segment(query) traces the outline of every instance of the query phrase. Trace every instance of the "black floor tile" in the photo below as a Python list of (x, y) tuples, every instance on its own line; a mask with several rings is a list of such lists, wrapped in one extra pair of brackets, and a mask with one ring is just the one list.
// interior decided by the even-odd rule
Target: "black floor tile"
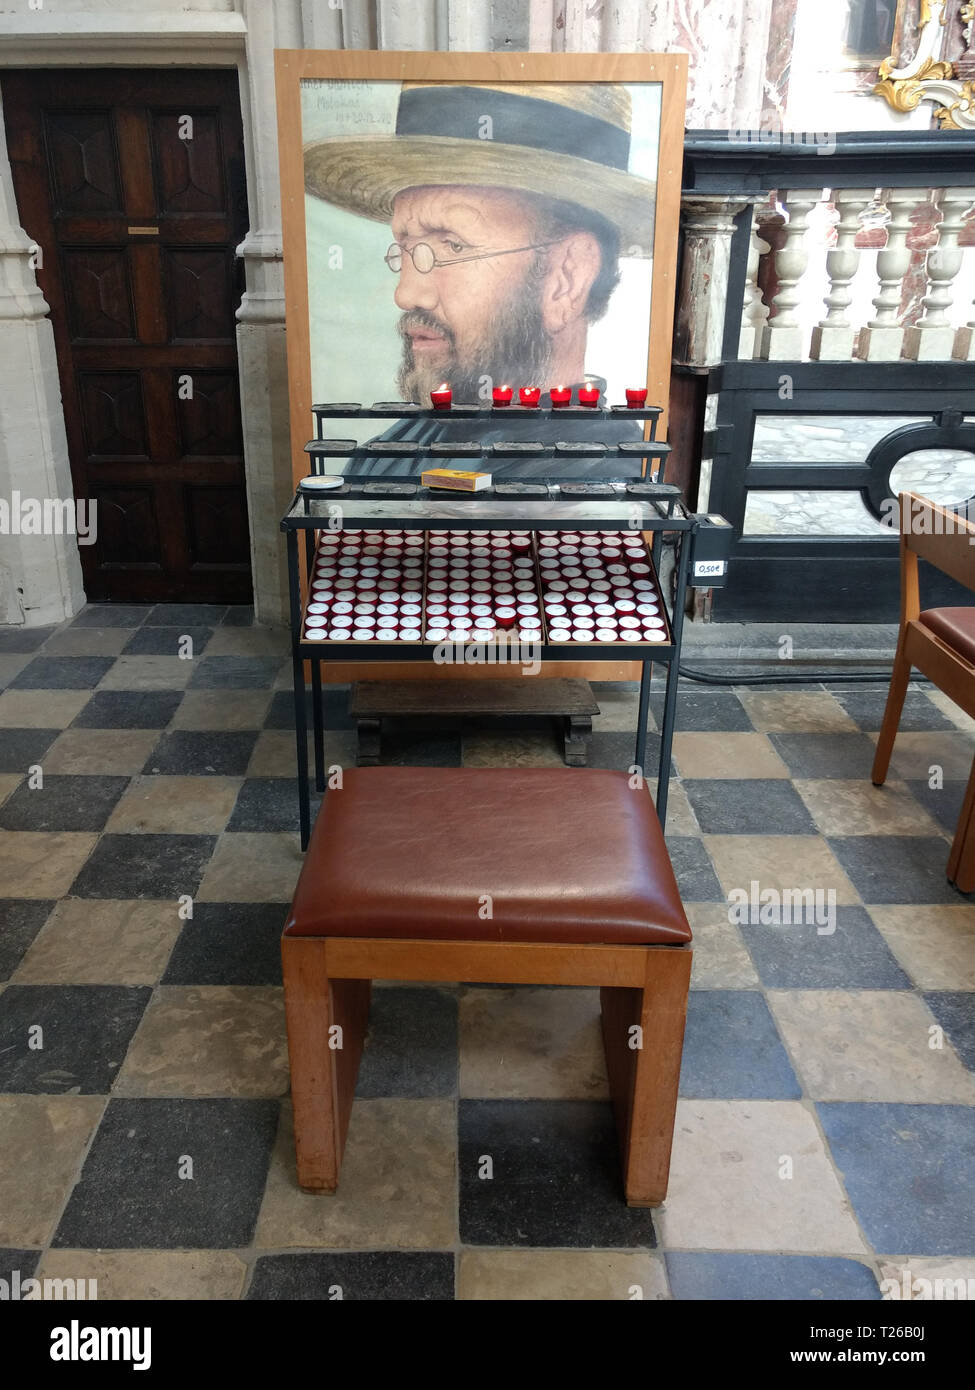
[(227, 611), (227, 605), (185, 604), (158, 604), (150, 610), (145, 620), (148, 626), (176, 627), (187, 624), (213, 627), (221, 623)]
[(785, 1100), (800, 1099), (801, 1090), (765, 999), (757, 990), (691, 990), (689, 997), (679, 1095), (697, 1099), (756, 1099)]
[(702, 831), (707, 834), (818, 834), (807, 809), (791, 782), (784, 779), (685, 779), (682, 784)]
[(116, 729), (163, 729), (169, 724), (183, 699), (183, 692), (159, 691), (96, 691), (71, 724), (75, 728)]
[(665, 1256), (672, 1297), (677, 1300), (731, 1301), (878, 1301), (881, 1297), (876, 1277), (868, 1265), (852, 1258), (837, 1257), (746, 1253), (674, 1252)]
[(828, 843), (865, 904), (959, 903), (967, 900), (945, 879), (949, 845), (941, 837), (865, 836), (828, 837)]
[(244, 781), (239, 791), (233, 812), (226, 827), (226, 831), (254, 831), (258, 832), (291, 831), (298, 829), (298, 798), (295, 778), (252, 778)]
[(137, 834), (103, 834), (71, 887), (70, 896), (100, 899), (175, 899), (183, 895), (195, 895), (218, 838), (212, 835)]
[(459, 1104), (460, 1237), (465, 1244), (515, 1247), (654, 1248), (656, 1240), (651, 1209), (629, 1208), (624, 1200), (619, 1150), (611, 1106), (607, 1103), (580, 1101), (462, 1100)]
[(252, 605), (232, 605), (227, 609), (222, 621), (222, 626), (247, 627), (254, 625), (254, 609)]
[(52, 627), (1, 626), (0, 631), (0, 654), (29, 654), (37, 651), (56, 630)]
[(857, 906), (836, 906), (834, 923), (808, 921), (770, 925), (741, 924), (740, 930), (764, 987), (777, 989), (909, 989), (912, 985), (864, 908)]
[[(887, 689), (879, 690), (849, 688), (833, 692), (835, 697), (863, 732), (877, 732), (881, 728), (887, 696)], [(916, 731), (925, 732), (956, 727), (938, 707), (921, 691), (908, 690), (898, 728), (902, 732)]]
[[(217, 1249), (247, 1246), (253, 1237), (278, 1121), (278, 1103), (270, 1100), (212, 1099), (117, 1099), (110, 1100), (52, 1243), (55, 1248), (157, 1248)], [(192, 1177), (186, 1164), (192, 1161)]]
[(975, 1244), (975, 1204), (970, 1200), (975, 1177), (975, 1108), (961, 1105), (860, 1102), (819, 1103), (815, 1106), (834, 1161), (864, 1235), (875, 1251), (920, 1256), (956, 1256), (969, 1259)]
[(704, 845), (699, 838), (667, 835), (666, 841), (682, 899), (686, 902), (711, 902), (724, 901), (725, 897)]
[(149, 987), (40, 985), (11, 985), (0, 996), (0, 1090), (5, 1092), (107, 1094), (115, 1080), (152, 992)]
[(42, 786), (31, 790), (27, 782), (22, 783), (0, 808), (0, 829), (23, 831), (94, 831), (103, 829), (115, 806), (131, 780), (126, 776), (50, 775), (44, 777)]
[(381, 761), (382, 765), (456, 767), (462, 765), (462, 737), (458, 721), (442, 721), (438, 731), (411, 727), (412, 721), (408, 724), (401, 724), (396, 721), (388, 721), (388, 727), (384, 725), (381, 749)]
[(939, 991), (924, 994), (924, 998), (939, 1024), (943, 1027), (948, 1039), (966, 1067), (975, 1072), (975, 991)]
[(321, 1301), (392, 1300), (415, 1301), (453, 1301), (455, 1285), (454, 1255), (449, 1253), (375, 1251), (349, 1254), (317, 1253), (258, 1257), (247, 1299), (282, 1301), (306, 1300)]
[(857, 779), (869, 778), (875, 752), (874, 743), (864, 733), (773, 733), (767, 736), (788, 768), (792, 777), (804, 779), (824, 779), (828, 778)]
[(257, 731), (225, 732), (177, 730), (163, 735), (154, 748), (142, 771), (146, 774), (243, 776), (258, 736)]
[(0, 981), (7, 980), (17, 967), (56, 904), (55, 901), (0, 898)]
[[(680, 689), (678, 693), (675, 722), (675, 728), (683, 732), (726, 732), (753, 731), (754, 726), (736, 694), (731, 691), (705, 691)], [(664, 710), (664, 696), (651, 694), (650, 706), (658, 728), (662, 725)]]
[[(323, 688), (322, 697), (325, 730), (349, 730), (355, 728), (355, 721), (349, 717), (348, 708), (350, 693), (347, 686)], [(294, 695), (291, 689), (274, 692), (263, 727), (269, 730), (294, 729)], [(305, 709), (307, 725), (311, 729), (312, 715), (312, 697), (310, 689), (306, 689)]]
[[(613, 732), (595, 732), (587, 740), (587, 766), (595, 769), (628, 771), (635, 766), (635, 750), (636, 731), (635, 726), (633, 731)], [(656, 779), (659, 770), (660, 740), (659, 734), (650, 732), (647, 736), (646, 751), (643, 773), (647, 779)]]
[(953, 835), (960, 816), (967, 783), (958, 779), (952, 779), (944, 782), (940, 787), (932, 788), (926, 780), (910, 780), (906, 784), (915, 798), (933, 818), (936, 822)]
[(402, 986), (373, 989), (366, 1044), (359, 1073), (356, 1095), (365, 1098), (427, 1098), (455, 1095), (457, 1090), (458, 1050), (457, 998), (443, 989)]
[(194, 903), (193, 918), (186, 922), (172, 952), (161, 983), (167, 985), (208, 986), (276, 986), (281, 984), (281, 936), (288, 911), (288, 903), (198, 903)]
[(0, 1279), (5, 1280), (10, 1291), (9, 1298), (14, 1299), (13, 1286), (19, 1276), (21, 1283), (33, 1275), (40, 1257), (40, 1251), (5, 1248), (0, 1248)]
[(152, 655), (179, 656), (191, 661), (200, 656), (212, 636), (213, 627), (203, 626), (166, 627), (144, 625), (135, 632), (123, 649), (123, 655)]
[(57, 729), (5, 729), (0, 734), (0, 773), (26, 773), (29, 766), (41, 762), (43, 756), (62, 731)]
[(254, 689), (266, 690), (271, 688), (283, 663), (280, 657), (228, 656), (206, 656), (195, 664), (188, 688), (217, 690)]
[(115, 656), (58, 657), (38, 656), (24, 668), (10, 684), (10, 689), (77, 690), (92, 690), (103, 678), (115, 663)]
[(152, 605), (132, 605), (105, 603), (89, 604), (76, 615), (71, 626), (100, 628), (139, 627), (145, 620), (152, 610)]

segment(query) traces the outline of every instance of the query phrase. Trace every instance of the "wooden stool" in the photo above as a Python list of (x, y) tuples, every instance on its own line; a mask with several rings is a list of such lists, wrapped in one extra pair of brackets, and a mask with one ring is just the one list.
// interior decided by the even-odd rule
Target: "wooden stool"
[(283, 936), (282, 951), (299, 1185), (308, 1191), (335, 1192), (350, 1117), (373, 979), (601, 986), (603, 1040), (622, 1154), (624, 1195), (631, 1206), (658, 1206), (666, 1196), (691, 962), (690, 932), (654, 806), (646, 789), (632, 787), (627, 774), (613, 771), (515, 768), (451, 769), (385, 767), (345, 770), (342, 789), (329, 790), (315, 825)]

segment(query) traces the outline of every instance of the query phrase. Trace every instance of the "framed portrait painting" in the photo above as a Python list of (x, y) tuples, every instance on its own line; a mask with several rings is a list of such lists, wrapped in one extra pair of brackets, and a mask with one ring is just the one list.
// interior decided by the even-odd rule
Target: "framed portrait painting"
[[(624, 401), (624, 388), (647, 384), (649, 401), (666, 409), (669, 383), (686, 73), (686, 55), (493, 54), (280, 51), (276, 54), (292, 426), (296, 477), (306, 473), (313, 401), (430, 403), (430, 391), (447, 382), (455, 403), (489, 403), (497, 385), (565, 386), (598, 385), (609, 402)], [(501, 427), (487, 421), (343, 422), (343, 434), (363, 445), (373, 438), (487, 440)], [(364, 458), (356, 472), (415, 473), (419, 465), (408, 457)], [(593, 419), (594, 438), (639, 438), (643, 426), (602, 417)], [(532, 439), (546, 438), (542, 420), (528, 421)], [(524, 460), (511, 460), (510, 471), (526, 477)], [(505, 423), (503, 437), (512, 438), (515, 417)], [(579, 469), (606, 467), (589, 459)]]
[[(494, 386), (562, 387), (597, 386), (608, 403), (624, 402), (624, 388), (647, 385), (649, 403), (663, 408), (657, 438), (665, 438), (670, 376), (687, 64), (687, 55), (327, 52), (278, 50), (276, 56), (290, 411), (294, 479), (307, 474), (313, 403), (402, 401), (429, 407), (431, 390), (449, 383), (456, 404), (490, 404)], [(341, 436), (366, 446), (371, 440), (433, 442), (527, 439), (549, 443), (566, 438), (564, 421), (518, 412), (509, 417), (342, 420)], [(570, 438), (612, 443), (646, 436), (642, 421), (594, 412), (590, 420), (573, 416)], [(356, 456), (356, 474), (416, 476), (423, 461), (402, 450)], [(628, 458), (560, 461), (559, 475), (639, 474), (642, 462)], [(572, 661), (545, 663), (545, 674), (629, 679), (633, 663), (603, 664), (597, 674)], [(525, 478), (552, 465), (519, 458), (492, 461), (492, 474)], [(440, 455), (445, 467), (470, 464)]]

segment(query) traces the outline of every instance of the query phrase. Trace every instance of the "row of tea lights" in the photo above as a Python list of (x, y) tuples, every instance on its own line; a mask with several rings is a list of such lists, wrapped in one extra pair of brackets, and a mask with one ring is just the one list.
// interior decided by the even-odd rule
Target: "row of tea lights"
[(538, 538), (538, 562), (549, 642), (556, 643), (661, 643), (669, 640), (645, 543), (640, 535), (615, 531), (577, 533), (569, 531)]
[(324, 531), (320, 535), (309, 592), (304, 631), (304, 641), (421, 641), (425, 549), (424, 534), (397, 530), (346, 530), (336, 532)]
[(530, 530), (476, 532), (460, 529), (429, 534), (427, 569), (426, 640), (433, 642), (490, 642), (498, 629), (523, 642), (541, 642), (542, 626)]
[[(425, 546), (423, 534), (400, 530), (347, 530), (321, 533), (312, 576), (304, 629), (304, 641), (492, 641), (498, 629), (524, 642), (540, 642), (543, 638), (532, 535), (528, 530), (480, 532), (461, 530), (432, 533)], [(665, 642), (667, 638), (645, 545), (638, 535), (609, 531), (539, 536), (537, 555), (550, 642)]]
[[(452, 391), (448, 383), (444, 382), (430, 393), (433, 407), (437, 410), (449, 410), (452, 405)], [(593, 408), (598, 406), (601, 393), (599, 387), (591, 383), (578, 387), (578, 405)], [(519, 388), (519, 402), (522, 407), (538, 408), (541, 400), (541, 386), (524, 386)], [(549, 394), (553, 408), (566, 408), (572, 403), (572, 389), (561, 385), (551, 388)], [(492, 397), (494, 407), (506, 407), (512, 405), (514, 390), (509, 384), (493, 388)], [(648, 393), (647, 388), (626, 388), (627, 408), (636, 409), (645, 405)]]

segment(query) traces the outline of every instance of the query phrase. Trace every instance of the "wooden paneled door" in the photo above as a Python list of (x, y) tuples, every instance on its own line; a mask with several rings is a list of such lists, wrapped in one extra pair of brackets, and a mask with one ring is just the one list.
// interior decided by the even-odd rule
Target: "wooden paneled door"
[(75, 493), (97, 502), (98, 544), (80, 547), (88, 599), (242, 603), (251, 597), (250, 558), (243, 464), (235, 322), (243, 282), (234, 251), (246, 232), (247, 214), (237, 71), (75, 70), (6, 72), (0, 81), (20, 221), (39, 248), (38, 279), (52, 312)]

